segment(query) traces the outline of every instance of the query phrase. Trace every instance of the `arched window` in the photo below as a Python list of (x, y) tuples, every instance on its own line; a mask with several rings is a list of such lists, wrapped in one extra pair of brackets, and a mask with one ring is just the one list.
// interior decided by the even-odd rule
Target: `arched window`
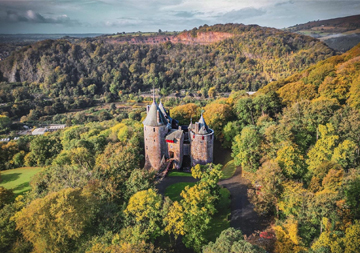
[(155, 132), (155, 128), (153, 128), (153, 132)]

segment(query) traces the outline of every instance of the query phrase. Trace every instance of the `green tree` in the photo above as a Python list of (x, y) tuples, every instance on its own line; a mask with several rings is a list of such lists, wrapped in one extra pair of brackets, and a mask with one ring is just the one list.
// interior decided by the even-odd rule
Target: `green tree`
[(222, 231), (218, 238), (217, 238), (215, 242), (211, 242), (207, 245), (203, 247), (203, 253), (229, 253), (233, 252), (244, 253), (263, 253), (267, 252), (263, 249), (244, 240), (244, 238), (240, 230), (237, 230), (233, 228), (229, 228)]
[(232, 157), (234, 157), (234, 162), (237, 167), (241, 165), (244, 170), (250, 172), (255, 172), (258, 168), (260, 164), (260, 151), (261, 137), (257, 130), (255, 126), (246, 126), (241, 132), (241, 134), (236, 136), (233, 143), (232, 150)]
[(11, 119), (4, 115), (0, 115), (0, 129), (3, 130), (10, 126), (11, 124)]
[(7, 189), (2, 186), (0, 186), (0, 209), (4, 207), (7, 204), (11, 203), (13, 199), (14, 195), (13, 191), (11, 189)]

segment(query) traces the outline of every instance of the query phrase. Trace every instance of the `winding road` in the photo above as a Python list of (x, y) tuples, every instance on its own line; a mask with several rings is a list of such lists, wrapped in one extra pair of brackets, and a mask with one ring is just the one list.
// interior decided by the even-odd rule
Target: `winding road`
[(219, 184), (229, 190), (231, 194), (231, 215), (230, 226), (236, 229), (241, 229), (242, 233), (248, 236), (256, 231), (263, 230), (269, 225), (269, 220), (265, 218), (260, 216), (254, 211), (254, 207), (249, 201), (247, 195), (247, 186), (249, 182), (241, 176), (241, 168), (238, 166), (234, 174), (231, 178), (219, 181)]

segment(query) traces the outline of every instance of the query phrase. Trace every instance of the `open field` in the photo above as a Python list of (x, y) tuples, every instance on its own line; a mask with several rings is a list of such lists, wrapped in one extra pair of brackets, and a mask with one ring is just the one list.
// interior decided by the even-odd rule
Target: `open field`
[(19, 195), (31, 189), (30, 185), (29, 183), (32, 177), (42, 169), (41, 167), (25, 167), (21, 168), (13, 169), (11, 170), (1, 171), (1, 177), (0, 186), (2, 186), (5, 188), (14, 190), (14, 194)]

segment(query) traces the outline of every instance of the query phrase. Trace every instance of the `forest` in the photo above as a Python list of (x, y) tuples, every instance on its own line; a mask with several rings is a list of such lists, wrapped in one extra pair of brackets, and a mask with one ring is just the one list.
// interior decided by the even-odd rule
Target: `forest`
[(34, 111), (30, 119), (86, 107), (101, 99), (107, 102), (116, 101), (126, 94), (150, 90), (153, 85), (161, 89), (163, 95), (182, 89), (195, 93), (201, 90), (205, 93), (213, 86), (218, 92), (242, 90), (256, 91), (271, 81), (281, 79), (304, 69), (317, 62), (335, 54), (333, 50), (317, 40), (306, 36), (291, 33), (272, 28), (266, 28), (254, 25), (228, 24), (226, 25), (204, 26), (179, 34), (178, 36), (188, 35), (195, 37), (200, 33), (213, 31), (234, 34), (229, 38), (218, 42), (201, 45), (165, 42), (157, 44), (134, 44), (113, 42), (110, 37), (103, 36), (95, 38), (82, 39), (72, 42), (65, 40), (48, 40), (35, 43), (14, 52), (0, 63), (0, 112), (17, 119)]
[[(271, 82), (252, 95), (246, 93), (247, 87), (232, 88), (227, 80), (223, 85), (212, 78), (206, 87), (204, 75), (193, 89), (208, 87), (207, 93), (208, 99), (179, 101), (179, 105), (168, 101), (171, 116), (186, 125), (191, 118), (198, 119), (203, 109), (206, 123), (214, 130), (216, 139), (226, 149), (230, 149), (235, 165), (241, 167), (242, 175), (249, 182), (247, 196), (257, 213), (270, 221), (267, 230), (276, 236), (270, 245), (264, 245), (261, 240), (249, 243), (241, 230), (229, 227), (217, 232), (216, 239), (209, 238), (214, 220), (224, 205), (223, 190), (219, 185), (223, 172), (219, 163), (193, 167), (191, 175), (197, 180), (194, 185), (185, 187), (177, 200), (162, 196), (156, 189), (156, 172), (142, 169), (144, 160), (142, 119), (147, 115), (135, 107), (131, 114), (123, 113), (113, 106), (95, 122), (89, 122), (79, 117), (69, 122), (67, 129), (38, 136), (24, 136), (6, 143), (0, 142), (0, 171), (21, 167), (43, 167), (30, 182), (31, 189), (23, 194), (16, 194), (11, 190), (0, 187), (0, 252), (173, 252), (182, 247), (195, 252), (274, 252), (278, 253), (297, 252), (327, 253), (344, 252), (360, 252), (360, 159), (359, 155), (360, 135), (359, 93), (360, 77), (360, 44), (344, 54), (332, 56), (333, 52), (325, 47), (326, 54), (319, 54), (321, 61), (309, 66), (312, 62), (304, 63)], [(82, 92), (87, 80), (94, 85), (94, 96), (112, 92), (110, 87), (121, 83), (110, 81), (108, 86), (94, 75), (90, 81), (85, 75), (92, 67), (78, 61), (76, 67), (84, 66), (82, 75), (67, 57), (48, 52), (53, 45), (69, 46), (64, 55), (73, 51), (65, 40), (41, 42), (32, 47), (43, 45), (41, 59), (53, 59), (59, 75), (47, 83), (46, 72), (28, 71), (37, 75), (27, 75), (20, 66), (15, 78), (39, 78), (21, 83), (2, 83), (0, 97), (3, 103), (19, 103), (37, 98), (40, 103), (55, 103), (65, 111), (64, 96), (73, 99), (74, 107), (77, 102), (68, 91), (78, 89), (77, 95), (85, 99), (97, 99)], [(197, 46), (165, 44), (157, 45), (102, 45), (121, 49), (124, 54), (131, 52), (130, 47), (139, 49), (139, 75), (125, 75), (130, 78), (148, 75), (140, 63), (145, 59), (140, 48), (147, 48), (185, 54), (188, 49), (218, 47), (221, 56), (235, 51), (220, 50), (240, 35), (255, 41), (273, 30), (254, 26), (221, 26), (203, 27), (190, 32), (209, 30), (235, 33), (235, 38), (215, 44)], [(26, 63), (15, 53), (1, 65), (2, 72), (9, 65)], [(59, 83), (55, 80), (64, 75), (64, 65), (74, 71), (68, 78), (79, 78), (77, 82), (69, 80)], [(16, 114), (0, 115), (0, 128), (8, 127)], [(136, 92), (156, 81), (159, 86), (164, 80), (157, 71), (147, 85), (134, 88)], [(133, 89), (126, 86), (114, 88), (120, 99)], [(33, 52), (25, 58), (36, 60), (38, 56), (29, 46), (23, 52)], [(166, 89), (192, 88), (190, 82), (184, 86), (161, 86)], [(164, 66), (177, 66), (181, 61), (164, 61)], [(77, 56), (91, 57), (83, 47)], [(225, 90), (233, 90), (227, 98), (218, 95)], [(101, 56), (110, 59), (121, 55), (105, 53)], [(93, 41), (82, 41), (79, 47), (97, 42)], [(209, 70), (205, 67), (196, 73), (203, 73)], [(185, 61), (192, 59), (190, 53)], [(242, 65), (233, 63), (238, 69)], [(193, 61), (202, 59), (194, 56)], [(78, 84), (82, 79), (84, 86)]]

